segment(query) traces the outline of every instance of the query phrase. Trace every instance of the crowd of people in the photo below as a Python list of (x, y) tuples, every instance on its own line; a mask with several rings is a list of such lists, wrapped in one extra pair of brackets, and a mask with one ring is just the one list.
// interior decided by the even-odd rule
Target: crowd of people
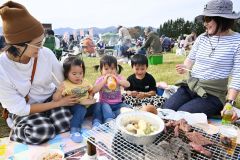
[(103, 39), (100, 33), (97, 41), (92, 37), (87, 34), (86, 36), (80, 38), (79, 36), (69, 35), (65, 34), (64, 36), (58, 36), (54, 35), (54, 30), (47, 30), (45, 35), (44, 42), (44, 46), (50, 49), (54, 52), (58, 59), (60, 59), (64, 52), (74, 52), (74, 47), (78, 47), (78, 52), (84, 53), (90, 57), (96, 57), (97, 55), (101, 56), (108, 53), (108, 51), (112, 53), (115, 52), (117, 57), (122, 58), (127, 58), (127, 60), (130, 60), (130, 57), (136, 53), (147, 55), (154, 54), (160, 54), (164, 51), (165, 52), (169, 52), (174, 47), (175, 41), (171, 38), (164, 35), (159, 37), (158, 33), (154, 31), (152, 27), (146, 27), (144, 30), (144, 38), (140, 37), (136, 40), (133, 39), (127, 28), (122, 26), (117, 26), (117, 32), (118, 40), (114, 37), (110, 37), (107, 42), (106, 39)]
[[(0, 14), (2, 19), (3, 29), (3, 33), (5, 40), (5, 46), (0, 56), (0, 101), (3, 107), (9, 112), (8, 116), (8, 120), (12, 120), (12, 131), (10, 137), (11, 140), (28, 144), (41, 144), (53, 138), (58, 134), (70, 130), (70, 135), (72, 140), (77, 143), (82, 142), (82, 124), (86, 116), (93, 115), (92, 125), (96, 127), (115, 118), (120, 114), (121, 108), (129, 108), (136, 107), (144, 103), (177, 111), (186, 111), (192, 113), (204, 113), (209, 117), (216, 115), (220, 115), (220, 112), (226, 109), (227, 104), (234, 106), (240, 87), (240, 34), (231, 30), (234, 20), (239, 19), (240, 15), (232, 11), (233, 5), (231, 0), (210, 0), (207, 4), (202, 14), (197, 17), (198, 20), (202, 20), (207, 31), (196, 37), (195, 31), (185, 39), (184, 47), (188, 47), (190, 51), (183, 64), (176, 65), (176, 69), (179, 74), (184, 74), (189, 73), (189, 78), (178, 83), (179, 88), (176, 93), (166, 100), (162, 97), (157, 95), (156, 83), (154, 76), (147, 72), (148, 66), (148, 60), (145, 54), (160, 54), (165, 47), (162, 47), (158, 35), (149, 27), (145, 28), (146, 39), (136, 54), (131, 57), (132, 74), (127, 78), (121, 75), (122, 66), (118, 64), (116, 57), (109, 55), (104, 55), (100, 60), (99, 65), (95, 66), (96, 70), (100, 70), (101, 75), (96, 81), (94, 85), (90, 84), (85, 76), (85, 65), (83, 60), (76, 56), (70, 56), (63, 62), (63, 66), (57, 59), (53, 51), (59, 47), (59, 42), (55, 38), (53, 32), (49, 32), (45, 38), (42, 24), (30, 14), (24, 6), (18, 3), (11, 1), (4, 3), (0, 8)], [(118, 29), (120, 41), (119, 47), (120, 51), (120, 56), (128, 52), (131, 42), (131, 37), (127, 28), (119, 25)], [(93, 97), (94, 93), (99, 93), (99, 102), (96, 102)], [(111, 88), (108, 83), (110, 77), (116, 83)], [(234, 122), (239, 116), (235, 111), (232, 118)], [(125, 88), (126, 94), (121, 93), (121, 87)], [(90, 51), (95, 46), (90, 41)], [(54, 46), (48, 46), (51, 41), (54, 41)]]

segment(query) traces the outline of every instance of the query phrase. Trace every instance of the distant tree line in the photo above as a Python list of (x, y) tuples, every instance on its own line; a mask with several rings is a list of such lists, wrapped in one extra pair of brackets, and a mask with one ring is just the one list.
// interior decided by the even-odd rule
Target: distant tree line
[[(181, 35), (188, 34), (190, 34), (193, 30), (196, 31), (197, 35), (201, 34), (201, 33), (205, 32), (205, 29), (202, 22), (190, 21), (185, 21), (184, 18), (179, 18), (176, 20), (169, 20), (166, 22), (160, 25), (159, 29), (157, 29), (159, 36), (165, 35), (172, 38), (177, 38)], [(140, 26), (134, 26), (136, 27), (128, 28), (131, 36), (135, 39), (139, 38), (140, 36), (144, 37), (144, 28)], [(234, 31), (239, 32), (240, 32), (240, 19), (234, 24), (233, 29)]]
[[(205, 29), (202, 22), (192, 21), (186, 21), (182, 18), (180, 18), (176, 20), (169, 20), (166, 22), (160, 25), (159, 29), (157, 31), (161, 37), (161, 35), (166, 35), (166, 36), (174, 38), (178, 38), (179, 35), (184, 34), (190, 34), (193, 30), (196, 31), (197, 35), (201, 34), (201, 33), (205, 32)], [(239, 20), (234, 24), (233, 29), (234, 31), (239, 32), (240, 32), (240, 20)]]

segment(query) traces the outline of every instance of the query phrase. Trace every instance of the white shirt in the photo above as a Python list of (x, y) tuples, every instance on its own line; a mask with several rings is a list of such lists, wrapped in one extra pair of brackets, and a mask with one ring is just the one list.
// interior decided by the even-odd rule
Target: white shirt
[[(29, 115), (30, 111), (30, 104), (39, 103), (43, 102), (52, 95), (55, 89), (57, 82), (52, 75), (52, 72), (56, 76), (59, 81), (63, 81), (63, 76), (62, 65), (59, 63), (54, 54), (50, 49), (44, 47), (39, 50), (38, 59), (34, 79), (32, 84), (30, 83), (34, 59), (35, 58), (31, 58), (28, 64), (24, 64), (12, 61), (7, 56), (5, 52), (0, 55), (0, 101), (2, 104), (3, 108), (7, 108), (9, 112), (17, 115), (22, 116)], [(29, 92), (29, 98), (30, 98), (27, 104), (24, 98)]]
[[(233, 89), (240, 90), (240, 34), (235, 32), (233, 35), (227, 36), (215, 36), (209, 37), (203, 34), (198, 37), (193, 46), (188, 58), (194, 61), (194, 66), (193, 64), (191, 75), (196, 78), (207, 80), (222, 79), (227, 78), (231, 75), (231, 81), (228, 87)], [(211, 51), (214, 50), (214, 52)]]

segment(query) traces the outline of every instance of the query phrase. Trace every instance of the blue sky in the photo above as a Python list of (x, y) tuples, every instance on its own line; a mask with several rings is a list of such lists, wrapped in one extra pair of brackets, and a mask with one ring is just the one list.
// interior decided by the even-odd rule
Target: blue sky
[[(170, 19), (176, 19), (182, 16), (186, 20), (193, 20), (195, 16), (201, 13), (204, 5), (209, 0), (14, 0), (20, 3), (24, 4), (31, 14), (43, 23), (53, 23), (53, 28), (68, 27), (77, 28), (100, 27), (114, 26), (123, 25), (129, 27), (140, 25), (141, 26), (148, 26), (159, 27), (160, 24)], [(232, 0), (234, 9), (235, 12), (240, 12), (240, 0)], [(0, 0), (1, 4), (7, 0)]]

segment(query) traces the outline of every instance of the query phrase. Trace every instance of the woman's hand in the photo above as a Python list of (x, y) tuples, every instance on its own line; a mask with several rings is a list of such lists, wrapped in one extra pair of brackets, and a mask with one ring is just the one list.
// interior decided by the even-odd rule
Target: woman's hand
[(54, 94), (53, 95), (53, 99), (54, 101), (58, 101), (62, 98), (62, 94), (63, 95), (65, 94), (63, 93), (65, 88), (64, 83), (61, 83)]
[(66, 96), (62, 98), (58, 101), (57, 101), (59, 104), (59, 106), (71, 106), (79, 102), (78, 101), (79, 97), (78, 99), (75, 95), (68, 95), (70, 96)]
[[(233, 122), (235, 122), (238, 118), (236, 111), (233, 109), (231, 110), (233, 110), (232, 121)], [(221, 116), (223, 116), (223, 114), (226, 110), (226, 106), (225, 108), (226, 104), (225, 103), (225, 105), (222, 111), (221, 112)], [(229, 105), (229, 104), (228, 103), (228, 105)], [(230, 105), (231, 105), (231, 104), (230, 103)]]
[(176, 66), (176, 70), (179, 74), (183, 74), (186, 73), (186, 70), (184, 69), (188, 68), (183, 64), (177, 64)]

